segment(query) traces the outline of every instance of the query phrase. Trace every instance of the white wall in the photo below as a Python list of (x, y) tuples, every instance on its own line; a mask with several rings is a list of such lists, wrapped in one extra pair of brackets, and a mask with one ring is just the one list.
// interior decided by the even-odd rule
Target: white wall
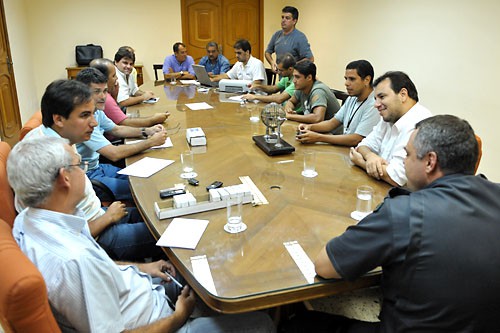
[[(320, 79), (332, 87), (343, 88), (344, 66), (351, 60), (365, 58), (374, 65), (376, 76), (388, 70), (402, 70), (408, 73), (417, 86), (421, 102), (435, 114), (450, 113), (468, 119), (483, 141), (483, 158), (479, 169), (493, 180), (500, 181), (500, 171), (495, 168), (500, 159), (495, 148), (496, 124), (500, 119), (496, 110), (500, 110), (500, 102), (495, 93), (500, 72), (500, 44), (498, 38), (500, 23), (496, 18), (500, 10), (500, 2), (496, 0), (409, 0), (404, 2), (391, 0), (264, 0), (264, 49), (273, 32), (280, 28), (281, 7), (293, 4), (301, 11), (297, 27), (308, 35), (314, 53)], [(138, 63), (145, 65), (145, 81), (154, 78), (151, 64), (162, 62), (165, 55), (170, 54), (172, 44), (181, 39), (180, 0), (146, 0), (140, 3), (128, 0), (85, 1), (51, 0), (4, 0), (19, 98), (23, 122), (37, 108), (45, 87), (52, 80), (66, 77), (65, 66), (74, 65), (74, 45), (94, 42), (103, 46), (105, 57), (112, 58), (118, 46), (129, 45), (135, 48)]]

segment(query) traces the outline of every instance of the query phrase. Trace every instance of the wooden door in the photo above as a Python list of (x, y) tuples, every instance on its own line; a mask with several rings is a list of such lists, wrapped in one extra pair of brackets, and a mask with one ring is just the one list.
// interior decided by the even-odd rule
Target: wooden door
[(186, 45), (188, 49), (188, 54), (192, 56), (197, 63), (206, 53), (205, 48), (207, 43), (211, 41), (216, 41), (221, 46), (223, 55), (227, 57), (232, 64), (236, 62), (233, 45), (238, 39), (243, 38), (248, 39), (252, 47), (252, 56), (262, 59), (262, 21), (261, 16), (262, 4), (262, 0), (181, 0), (182, 27), (183, 33), (183, 41)]
[(3, 0), (0, 0), (0, 70), (0, 134), (2, 141), (7, 141), (12, 147), (18, 140), (19, 129), (21, 128), (21, 122), (14, 77), (13, 66), (9, 45), (5, 17), (5, 13), (3, 4)]

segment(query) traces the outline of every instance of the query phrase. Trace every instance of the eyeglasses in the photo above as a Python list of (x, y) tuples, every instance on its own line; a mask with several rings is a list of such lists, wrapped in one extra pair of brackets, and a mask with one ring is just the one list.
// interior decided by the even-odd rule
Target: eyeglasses
[(54, 179), (57, 179), (59, 172), (61, 168), (78, 167), (86, 173), (88, 169), (88, 161), (81, 161), (77, 164), (74, 164), (66, 165), (62, 167), (58, 168), (54, 176)]
[(70, 167), (78, 167), (84, 171), (85, 172), (87, 172), (88, 168), (88, 161), (81, 161), (81, 162), (77, 164), (72, 164), (67, 166)]

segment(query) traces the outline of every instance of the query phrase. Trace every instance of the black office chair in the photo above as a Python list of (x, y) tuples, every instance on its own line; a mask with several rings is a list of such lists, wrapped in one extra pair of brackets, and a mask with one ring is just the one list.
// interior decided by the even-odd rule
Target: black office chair
[(265, 68), (267, 79), (267, 85), (275, 85), (276, 81), (276, 73), (273, 72), (272, 69), (268, 68)]
[(346, 92), (334, 89), (330, 89), (334, 94), (338, 100), (341, 100), (341, 106), (349, 96)]
[[(160, 70), (162, 75), (163, 75), (163, 70), (162, 72), (163, 66), (163, 64), (153, 64), (153, 68), (155, 76), (155, 81), (159, 81), (158, 76), (158, 72), (156, 71)], [(162, 78), (163, 80), (163, 77)]]

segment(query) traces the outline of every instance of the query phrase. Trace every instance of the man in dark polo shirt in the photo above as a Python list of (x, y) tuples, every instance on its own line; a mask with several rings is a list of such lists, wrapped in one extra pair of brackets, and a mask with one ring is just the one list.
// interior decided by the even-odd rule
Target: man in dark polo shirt
[(366, 323), (332, 317), (325, 314), (308, 314), (317, 320), (308, 322), (309, 331), (320, 332), (326, 328), (332, 333), (340, 325), (344, 332), (499, 332), (498, 315), (500, 311), (500, 243), (497, 238), (500, 233), (500, 186), (487, 180), (482, 176), (473, 176), (478, 153), (478, 146), (473, 130), (467, 122), (451, 115), (438, 115), (418, 122), (406, 147), (407, 155), (405, 163), (409, 191), (401, 188), (393, 188), (381, 206), (356, 225), (350, 227), (340, 236), (330, 240), (314, 262), (317, 274), (325, 278), (343, 278), (351, 281), (380, 265), (383, 269), (382, 287), (383, 301), (379, 323)]

